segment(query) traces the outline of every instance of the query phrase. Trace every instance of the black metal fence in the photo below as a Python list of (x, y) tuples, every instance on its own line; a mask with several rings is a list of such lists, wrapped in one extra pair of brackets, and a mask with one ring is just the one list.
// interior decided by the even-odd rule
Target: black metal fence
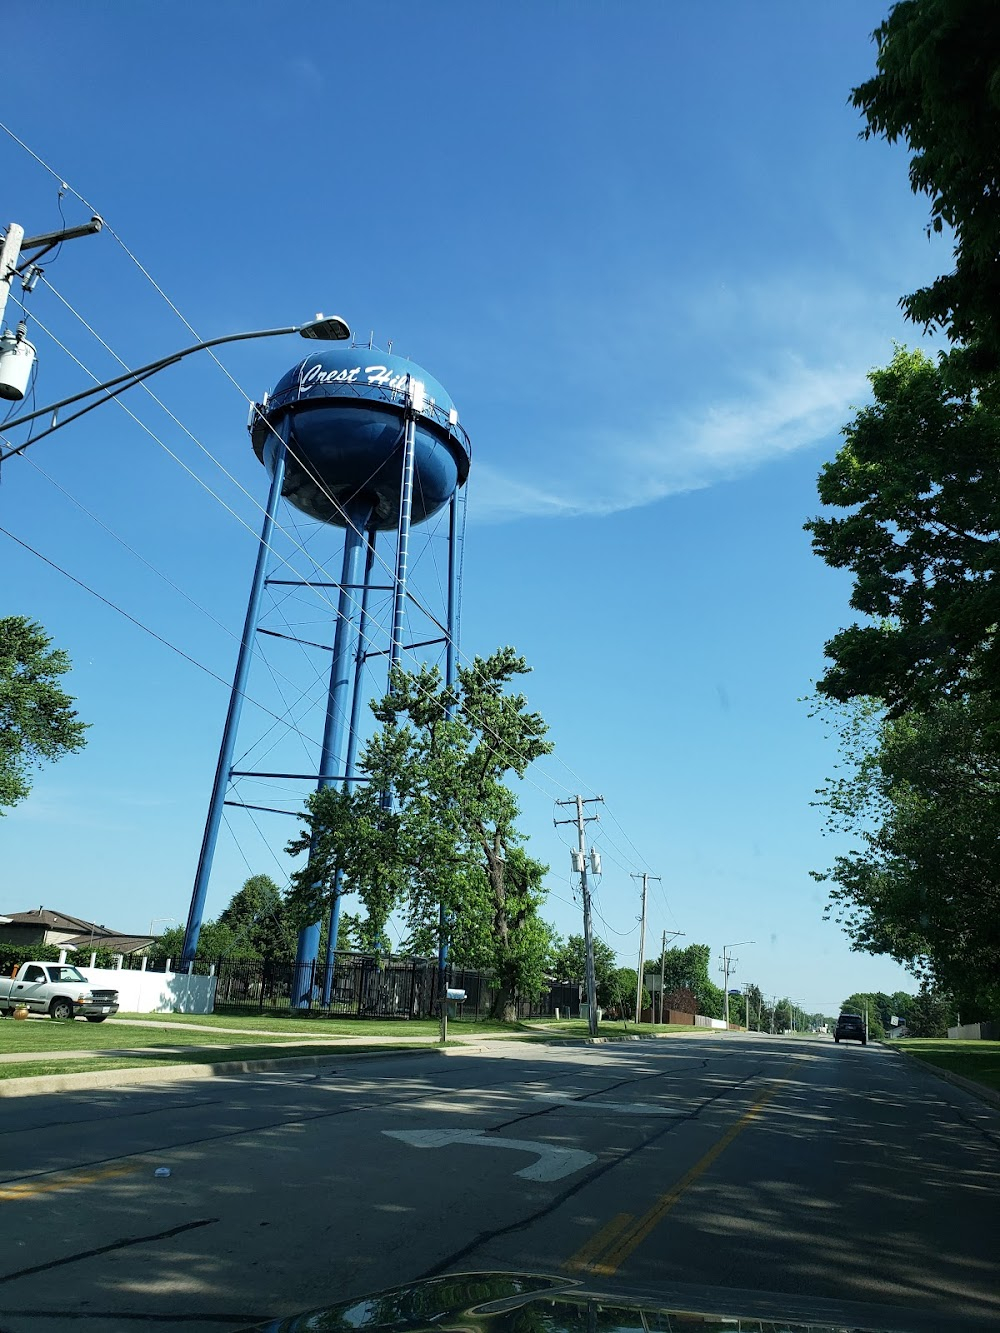
[[(224, 959), (215, 963), (199, 958), (191, 970), (201, 976), (214, 970), (217, 980), (215, 1011), (264, 1013), (290, 1008), (293, 994), (309, 994), (310, 1008), (333, 1016), (403, 1020), (436, 1016), (439, 1012), (440, 982), (437, 959), (384, 957), (350, 952), (337, 952), (328, 976), (325, 962), (306, 965), (305, 975), (296, 976), (296, 965), (292, 960)], [(456, 1006), (462, 1018), (487, 1018), (498, 1014), (501, 995), (491, 975), (474, 969), (447, 968), (447, 987), (465, 991), (466, 998)], [(520, 1018), (553, 1016), (557, 1009), (562, 1016), (578, 1017), (581, 990), (578, 985), (551, 984), (538, 996), (517, 998), (515, 1009)], [(123, 970), (167, 971), (167, 959), (146, 958), (134, 953), (120, 959)], [(14, 950), (8, 957), (0, 950), (0, 973), (7, 976), (22, 960)], [(69, 957), (83, 967), (89, 964), (89, 955)], [(179, 962), (172, 961), (171, 970), (181, 971)]]
[[(335, 1016), (380, 1019), (428, 1018), (439, 1013), (440, 983), (437, 960), (417, 958), (391, 958), (347, 952), (337, 953), (329, 974), (325, 963), (308, 964), (306, 974), (298, 977), (292, 961), (222, 960), (215, 965), (217, 979), (215, 1011), (273, 1011), (290, 1007), (293, 994), (310, 994), (310, 1008)], [(486, 1018), (495, 1014), (501, 996), (490, 975), (474, 969), (448, 968), (447, 987), (466, 991), (466, 998), (457, 1007), (463, 1018)], [(559, 985), (548, 988), (539, 996), (517, 1000), (518, 1017), (551, 1016), (557, 1007), (563, 1015), (578, 1015), (580, 987)]]

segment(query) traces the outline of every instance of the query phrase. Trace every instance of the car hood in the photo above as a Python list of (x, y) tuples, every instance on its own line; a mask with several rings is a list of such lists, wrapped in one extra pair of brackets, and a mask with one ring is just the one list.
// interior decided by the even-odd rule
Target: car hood
[[(854, 1317), (814, 1320), (798, 1298), (721, 1292), (715, 1297), (717, 1313), (700, 1298), (701, 1312), (671, 1300), (667, 1304), (652, 1294), (609, 1295), (582, 1283), (544, 1275), (487, 1272), (450, 1275), (423, 1280), (331, 1306), (254, 1326), (243, 1333), (441, 1333), (612, 1333), (752, 1333), (899, 1333), (900, 1329), (927, 1327), (923, 1322), (887, 1325), (855, 1322)], [(766, 1313), (753, 1313), (765, 1305), (771, 1307)]]

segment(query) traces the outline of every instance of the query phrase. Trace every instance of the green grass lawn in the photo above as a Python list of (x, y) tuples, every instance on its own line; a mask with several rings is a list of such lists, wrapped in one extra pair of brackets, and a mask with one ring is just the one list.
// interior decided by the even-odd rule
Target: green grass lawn
[(891, 1043), (893, 1047), (898, 1047), (928, 1063), (968, 1078), (996, 1091), (1000, 1091), (1000, 1041), (989, 1041), (904, 1038)]
[[(44, 1075), (89, 1073), (98, 1070), (205, 1063), (222, 1063), (232, 1061), (274, 1059), (282, 1060), (328, 1053), (332, 1055), (345, 1053), (344, 1049), (313, 1042), (290, 1046), (275, 1046), (261, 1043), (228, 1047), (204, 1046), (199, 1049), (180, 1053), (168, 1050), (125, 1056), (96, 1057), (91, 1059), (46, 1060), (0, 1063), (0, 1081)], [(350, 1053), (381, 1053), (405, 1048), (393, 1046), (365, 1046), (350, 1047)]]
[[(415, 1037), (437, 1037), (440, 1026), (438, 1019), (414, 1020), (384, 1020), (331, 1017), (316, 1011), (291, 1011), (287, 1009), (250, 1015), (222, 1013), (206, 1015), (184, 1014), (143, 1014), (121, 1013), (117, 1017), (152, 1021), (169, 1025), (202, 1025), (251, 1032), (259, 1031), (272, 1032), (288, 1028), (290, 1039), (318, 1039), (328, 1042), (343, 1037), (394, 1037), (402, 1040)], [(520, 1024), (505, 1024), (496, 1020), (450, 1019), (449, 1032), (455, 1035), (484, 1036), (516, 1035), (526, 1029)], [(140, 1034), (141, 1028), (128, 1028), (133, 1034)], [(119, 1024), (116, 1029), (120, 1033), (125, 1029)], [(87, 1025), (94, 1029), (100, 1025)]]
[[(210, 1046), (225, 1048), (234, 1040), (223, 1033), (178, 1029), (174, 1025), (159, 1027), (136, 1027), (108, 1024), (89, 1024), (81, 1020), (58, 1021), (47, 1019), (20, 1021), (9, 1019), (0, 1021), (0, 1054), (26, 1053), (52, 1051), (123, 1049), (135, 1047), (188, 1046)], [(251, 1044), (274, 1042), (273, 1038), (248, 1033), (237, 1040)]]

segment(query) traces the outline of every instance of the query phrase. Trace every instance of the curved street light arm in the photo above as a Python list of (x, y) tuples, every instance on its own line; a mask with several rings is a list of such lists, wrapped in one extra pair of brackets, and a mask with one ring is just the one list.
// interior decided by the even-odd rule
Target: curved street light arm
[(286, 335), (299, 332), (303, 325), (228, 335), (201, 342), (133, 370), (128, 371), (119, 376), (6, 423), (4, 429), (9, 430), (97, 394), (103, 393), (117, 386), (130, 387), (130, 383), (136, 383), (154, 373), (178, 362), (195, 352), (228, 343), (259, 338)]

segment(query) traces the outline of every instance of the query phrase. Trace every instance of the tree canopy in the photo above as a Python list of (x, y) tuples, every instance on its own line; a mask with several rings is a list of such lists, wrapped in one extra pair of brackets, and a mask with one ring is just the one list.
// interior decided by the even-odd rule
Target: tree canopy
[(234, 955), (245, 958), (284, 959), (294, 956), (296, 944), (294, 931), (281, 890), (267, 874), (256, 874), (249, 877), (218, 918), (218, 924), (232, 931)]
[(292, 897), (300, 912), (314, 921), (324, 912), (340, 870), (346, 891), (358, 892), (372, 930), (382, 931), (392, 910), (403, 910), (409, 925), (408, 948), (425, 952), (438, 946), (440, 904), (445, 908), (453, 962), (487, 968), (497, 977), (502, 1014), (513, 1018), (515, 996), (536, 994), (542, 985), (553, 936), (538, 915), (544, 896), (541, 881), (547, 868), (527, 855), (516, 823), (519, 811), (512, 780), (523, 778), (531, 762), (552, 750), (543, 720), (510, 685), (530, 669), (513, 648), (505, 647), (458, 670), (455, 687), (447, 688), (437, 667), (393, 671), (390, 692), (371, 707), (380, 727), (365, 747), (358, 766), (363, 779), (351, 793), (330, 787), (309, 797), (305, 831), (288, 846), (293, 854), (311, 848), (309, 864), (293, 877)]
[[(285, 899), (277, 885), (266, 874), (250, 875), (217, 918), (203, 923), (198, 942), (198, 958), (207, 961), (226, 959), (271, 959), (290, 960), (295, 954), (295, 928)], [(185, 929), (177, 926), (159, 936), (149, 954), (158, 959), (181, 960)]]
[(869, 375), (875, 402), (859, 411), (844, 429), (845, 443), (820, 474), (818, 488), (822, 503), (847, 514), (814, 518), (804, 525), (813, 535), (813, 550), (829, 565), (850, 570), (855, 580), (850, 604), (874, 622), (842, 629), (825, 647), (831, 663), (819, 685), (820, 692), (839, 700), (869, 695), (882, 699), (892, 713), (926, 706), (940, 695), (1000, 689), (1000, 583), (995, 576), (1000, 566), (1000, 471), (995, 464), (1000, 448), (1000, 394), (994, 386), (974, 391), (946, 357), (936, 363), (920, 352), (898, 349), (889, 365)]
[[(575, 934), (570, 936), (555, 949), (551, 964), (552, 974), (556, 980), (575, 983), (586, 986), (585, 943), (583, 934)], [(599, 937), (593, 936), (594, 967), (598, 1006), (605, 1008), (610, 1006), (616, 995), (615, 979), (617, 967), (615, 950)], [(633, 1003), (636, 985), (633, 972), (632, 989)]]
[(0, 813), (24, 800), (30, 792), (32, 771), (45, 762), (51, 762), (85, 747), (87, 724), (80, 721), (72, 705), (76, 701), (61, 688), (59, 681), (72, 667), (67, 653), (51, 647), (51, 641), (40, 625), (21, 616), (0, 618)]
[(865, 117), (864, 137), (881, 136), (891, 143), (903, 140), (911, 153), (909, 173), (911, 189), (930, 198), (929, 233), (947, 230), (954, 236), (955, 269), (900, 302), (909, 318), (926, 328), (941, 327), (952, 340), (974, 346), (979, 364), (994, 367), (1000, 363), (1000, 33), (1000, 7), (992, 0), (901, 0), (874, 34), (878, 47), (876, 75), (853, 90), (852, 102)]
[(846, 768), (819, 793), (833, 828), (852, 833), (858, 844), (821, 876), (831, 885), (829, 913), (842, 925), (854, 949), (894, 957), (927, 984), (950, 991), (969, 1015), (1000, 1012), (1000, 746), (993, 699), (976, 695), (968, 699), (946, 697), (926, 710), (884, 720), (869, 711), (865, 728), (848, 732), (859, 740), (856, 752), (845, 746)]
[[(723, 990), (710, 980), (711, 948), (706, 944), (693, 944), (683, 948), (676, 946), (666, 950), (662, 957), (665, 995), (678, 991), (691, 991), (696, 999), (699, 1013), (709, 1017), (722, 1017), (724, 1005)], [(646, 960), (644, 971), (648, 974), (660, 975), (661, 959)]]

